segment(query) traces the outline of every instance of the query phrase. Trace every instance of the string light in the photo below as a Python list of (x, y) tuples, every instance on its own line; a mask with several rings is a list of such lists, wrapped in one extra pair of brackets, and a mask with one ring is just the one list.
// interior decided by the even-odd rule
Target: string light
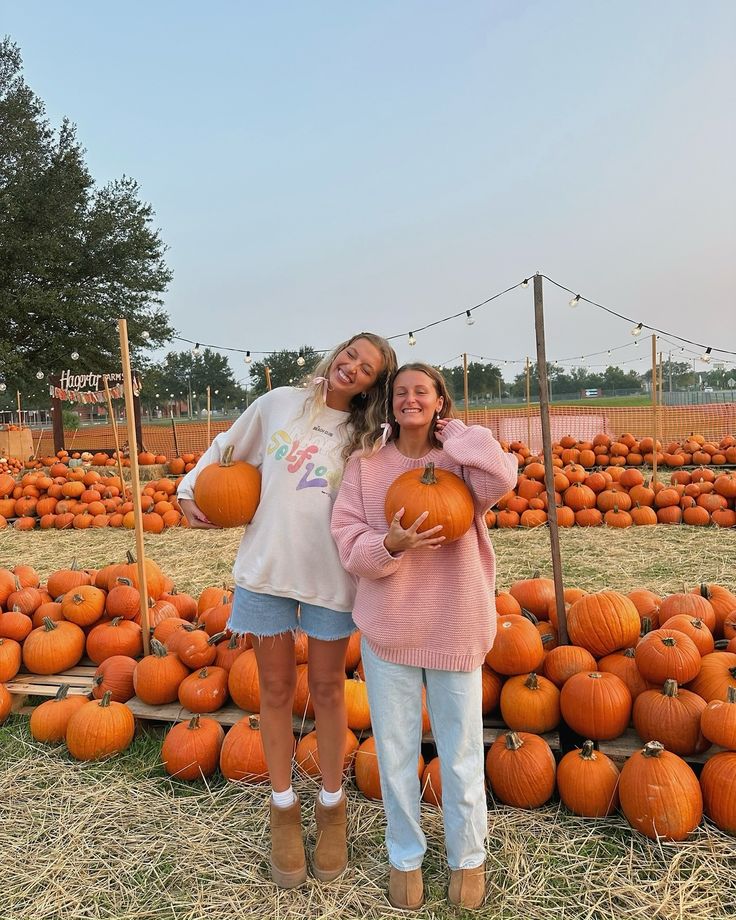
[(252, 362), (251, 352), (246, 350), (246, 354), (244, 359), (244, 363), (249, 364)]
[(73, 351), (70, 356), (71, 360), (75, 361), (79, 359), (79, 353), (75, 351)]
[(202, 352), (199, 342), (198, 344), (197, 342), (192, 350), (192, 355), (196, 358), (201, 356)]
[(638, 324), (631, 329), (631, 335), (635, 337), (639, 336), (643, 329), (643, 325), (640, 321)]
[(527, 278), (525, 278), (521, 283), (521, 287), (523, 288), (527, 288), (529, 283), (529, 279)]
[(470, 309), (466, 310), (466, 324), (469, 326), (473, 325), (475, 320), (474, 319), (471, 314), (471, 313)]
[(7, 388), (7, 386), (5, 382), (3, 381), (4, 382), (0, 382), (0, 392), (5, 392)]
[(300, 354), (297, 359), (296, 362), (298, 366), (302, 367), (305, 365), (305, 361), (304, 357)]
[(707, 347), (704, 353), (701, 357), (701, 361), (705, 363), (710, 363), (711, 359), (711, 353), (712, 349), (711, 347)]
[(408, 342), (409, 346), (413, 346), (416, 345), (416, 339), (412, 331), (410, 331), (408, 335)]
[(38, 372), (37, 370), (36, 375), (35, 375), (37, 379), (42, 380), (45, 376), (43, 371), (39, 370)]
[(143, 330), (141, 333), (141, 337), (146, 340), (150, 340), (150, 332), (147, 330)]
[(578, 293), (570, 299), (569, 304), (570, 307), (577, 307), (580, 301), (581, 297)]

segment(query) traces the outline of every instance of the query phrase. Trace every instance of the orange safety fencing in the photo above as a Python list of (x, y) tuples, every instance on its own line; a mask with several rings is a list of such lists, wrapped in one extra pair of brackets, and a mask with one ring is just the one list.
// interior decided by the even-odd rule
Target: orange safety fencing
[[(654, 435), (652, 407), (609, 407), (552, 405), (549, 410), (552, 439), (557, 441), (570, 433), (580, 440), (591, 440), (598, 432), (616, 436), (629, 432), (638, 438)], [(685, 439), (695, 432), (716, 442), (725, 435), (736, 434), (736, 402), (704, 405), (659, 406), (657, 412), (657, 437), (666, 445), (669, 441)], [(509, 441), (521, 440), (536, 452), (541, 451), (542, 444), (539, 408), (533, 405), (529, 411), (526, 407), (510, 408), (471, 409), (468, 413), (469, 422), (491, 428), (495, 437)], [(113, 430), (111, 425), (96, 425), (65, 431), (65, 446), (68, 451), (114, 448)], [(206, 450), (208, 444), (206, 422), (182, 420), (175, 420), (176, 441), (179, 454)], [(143, 424), (142, 429), (143, 445), (148, 451), (170, 457), (176, 456), (172, 424)], [(33, 431), (34, 451), (40, 440), (39, 457), (54, 453), (52, 432), (48, 429), (42, 433)], [(212, 420), (211, 437), (230, 428), (234, 420)], [(117, 425), (118, 436), (121, 446), (127, 441), (127, 429), (122, 425)], [(461, 419), (464, 413), (461, 408), (457, 413)]]

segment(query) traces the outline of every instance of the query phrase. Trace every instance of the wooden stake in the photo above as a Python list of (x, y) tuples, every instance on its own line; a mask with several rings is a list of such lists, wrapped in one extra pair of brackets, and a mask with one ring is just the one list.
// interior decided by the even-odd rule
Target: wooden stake
[(526, 362), (526, 391), (527, 413), (527, 446), (531, 451), (531, 419), (530, 378), (530, 360), (527, 355)]
[(109, 417), (111, 422), (116, 453), (119, 475), (121, 483), (121, 493), (125, 499), (125, 480), (123, 474), (122, 460), (121, 455), (119, 441), (115, 419), (111, 396), (109, 388), (107, 375), (103, 375), (103, 381), (106, 397)]
[(207, 444), (209, 445), (211, 442), (211, 390), (210, 385), (207, 385), (206, 391), (207, 395)]
[(138, 447), (135, 426), (133, 402), (133, 391), (126, 319), (118, 320), (120, 340), (128, 436), (132, 499), (134, 507), (135, 533), (140, 599), (142, 636), (145, 656), (150, 654), (150, 639), (147, 582), (145, 568), (145, 553), (143, 536), (142, 509), (138, 463)]
[(554, 469), (552, 461), (552, 444), (549, 413), (549, 395), (546, 362), (546, 354), (543, 307), (543, 279), (538, 273), (534, 278), (534, 299), (540, 415), (542, 435), (546, 490), (548, 499), (548, 519), (550, 538), (550, 544), (558, 621), (559, 644), (568, 644), (563, 582), (554, 486)]
[(651, 378), (652, 398), (652, 429), (653, 433), (652, 466), (652, 483), (657, 484), (657, 435), (658, 423), (657, 400), (657, 359), (656, 344), (657, 338), (656, 334), (652, 334), (651, 338), (652, 352), (652, 374)]
[(265, 369), (265, 375), (267, 388), (269, 391), (272, 389), (271, 374), (269, 366), (265, 366), (264, 371)]
[(21, 398), (21, 394), (19, 390), (17, 390), (17, 402), (18, 420), (18, 424), (19, 428), (22, 428), (22, 421)]
[(37, 459), (40, 448), (41, 442), (45, 430), (46, 429), (42, 428), (38, 440), (34, 454), (33, 459)]
[(172, 409), (171, 414), (171, 421), (175, 454), (179, 458), (179, 450), (178, 443), (177, 432)]
[(469, 397), (468, 374), (468, 368), (467, 353), (463, 353), (463, 377), (464, 399), (464, 422), (467, 426), (469, 419), (469, 412), (468, 401)]

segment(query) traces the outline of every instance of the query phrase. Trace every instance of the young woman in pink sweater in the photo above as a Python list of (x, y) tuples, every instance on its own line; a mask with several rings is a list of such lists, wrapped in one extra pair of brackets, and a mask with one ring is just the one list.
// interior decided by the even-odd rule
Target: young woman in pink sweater
[[(420, 786), (416, 769), (421, 743), (421, 691), (425, 686), (430, 720), (440, 759), (447, 858), (451, 871), (448, 898), (454, 905), (478, 909), (485, 898), (485, 847), (487, 821), (484, 774), (481, 666), (495, 636), (495, 559), (484, 518), (486, 511), (517, 482), (517, 460), (504, 451), (488, 429), (451, 418), (452, 401), (442, 374), (426, 364), (407, 364), (396, 373), (392, 390), (393, 439), (381, 450), (368, 456), (356, 455), (348, 462), (332, 516), (332, 532), (344, 567), (359, 578), (353, 617), (363, 634), (362, 649), (387, 822), (386, 840), (390, 866), (388, 898), (394, 907), (417, 910), (424, 901), (421, 866), (427, 843), (420, 825)], [(462, 538), (445, 546), (440, 526), (421, 531), (426, 512), (415, 521), (404, 521), (402, 508), (387, 525), (383, 508), (387, 489), (400, 474), (432, 463), (463, 478), (474, 497), (474, 524)]]

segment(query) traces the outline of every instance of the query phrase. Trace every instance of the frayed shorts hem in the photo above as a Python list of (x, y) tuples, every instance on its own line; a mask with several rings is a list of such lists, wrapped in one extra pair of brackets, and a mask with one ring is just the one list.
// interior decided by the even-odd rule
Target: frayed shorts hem
[(236, 585), (233, 601), (232, 610), (227, 626), (233, 633), (240, 634), (248, 633), (259, 638), (270, 638), (289, 632), (293, 634), (300, 630), (312, 638), (324, 641), (334, 641), (348, 638), (357, 628), (350, 612), (336, 611), (328, 608), (301, 602), (295, 599), (254, 592)]

